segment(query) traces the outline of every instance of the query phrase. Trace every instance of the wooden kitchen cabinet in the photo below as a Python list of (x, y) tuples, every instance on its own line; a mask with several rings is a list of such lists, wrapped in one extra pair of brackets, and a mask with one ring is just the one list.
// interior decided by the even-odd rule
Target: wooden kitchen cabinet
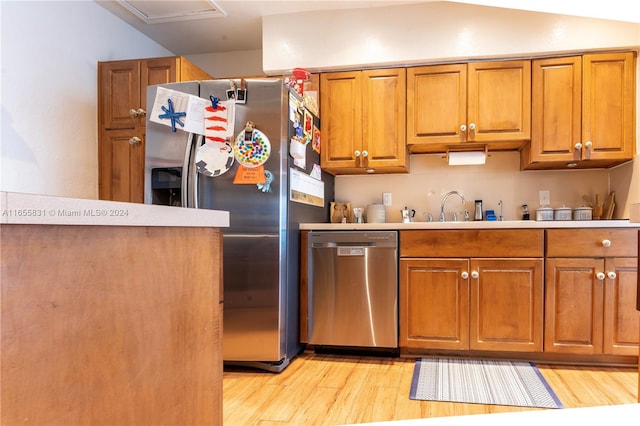
[(518, 149), (530, 136), (531, 104), (531, 62), (527, 60), (479, 62), (464, 64), (435, 65), (409, 68), (407, 72), (407, 144), (411, 153), (435, 152), (446, 152), (448, 148), (472, 147), (476, 144), (482, 146), (487, 145), (491, 149)]
[(587, 355), (638, 355), (639, 316), (636, 310), (636, 289), (638, 277), (637, 255), (638, 251), (637, 232), (633, 230), (609, 229), (552, 229), (546, 231), (547, 243), (545, 282), (546, 289), (545, 312), (545, 336), (544, 351), (550, 353), (563, 353)]
[(136, 202), (143, 202), (144, 146), (147, 107), (146, 102), (146, 86), (181, 81), (210, 79), (210, 76), (183, 57), (156, 58), (102, 62), (98, 62), (98, 100), (99, 198), (108, 200)]
[(536, 59), (532, 61), (532, 121), (531, 142), (521, 150), (521, 168), (526, 170), (541, 169), (610, 167), (631, 160), (635, 154), (635, 52), (618, 52), (566, 57)]
[[(445, 231), (400, 231), (400, 348), (411, 351), (436, 349), (441, 350), (462, 350), (540, 352), (543, 347), (543, 230), (476, 230), (470, 231), (449, 230)], [(476, 257), (482, 252), (482, 258)]]
[(322, 136), (321, 165), (323, 169), (333, 174), (392, 173), (406, 173), (408, 169), (405, 129), (406, 115), (406, 70), (401, 68), (328, 73), (321, 74), (320, 92), (321, 124)]

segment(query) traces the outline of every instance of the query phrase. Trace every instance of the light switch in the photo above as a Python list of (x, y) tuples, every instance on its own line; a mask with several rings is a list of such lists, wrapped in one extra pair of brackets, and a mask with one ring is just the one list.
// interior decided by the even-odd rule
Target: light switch
[(539, 205), (542, 206), (550, 206), (550, 191), (548, 190), (540, 190), (539, 193)]
[(383, 193), (383, 205), (388, 207), (392, 205), (392, 193), (388, 192), (384, 192), (386, 193)]

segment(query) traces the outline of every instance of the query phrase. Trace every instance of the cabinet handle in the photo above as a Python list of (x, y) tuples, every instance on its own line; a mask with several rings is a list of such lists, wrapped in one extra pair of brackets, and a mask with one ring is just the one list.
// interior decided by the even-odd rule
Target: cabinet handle
[(460, 127), (460, 131), (463, 133), (467, 131), (467, 128), (465, 124), (462, 124)]
[(591, 141), (587, 141), (585, 144), (586, 149), (591, 149), (592, 145), (592, 142)]
[(617, 274), (613, 271), (609, 271), (607, 274), (607, 277), (612, 280), (617, 278)]
[(138, 114), (137, 110), (132, 108), (133, 109), (130, 109), (129, 113), (132, 117), (136, 117)]
[(476, 127), (475, 123), (470, 123), (469, 125), (469, 129), (470, 131), (474, 131), (476, 128)]
[(607, 239), (603, 240), (602, 241), (602, 246), (606, 248), (606, 247), (610, 247), (611, 245), (611, 241)]
[(466, 271), (462, 272), (461, 275), (462, 279), (468, 279), (469, 275), (470, 274)]
[(361, 151), (357, 150), (354, 152), (355, 157), (359, 157), (361, 153), (359, 152)]
[(137, 108), (136, 114), (139, 116), (144, 116), (146, 115), (146, 111), (144, 109), (140, 108), (138, 110)]
[(606, 275), (602, 272), (597, 272), (596, 274), (596, 278), (599, 280), (604, 280), (605, 276)]
[(472, 271), (471, 276), (473, 276), (471, 277), (475, 279), (479, 277), (479, 275), (478, 271)]
[(364, 150), (362, 153), (363, 158), (364, 157), (367, 157), (368, 155), (368, 151)]
[(582, 143), (578, 142), (579, 143), (576, 143), (574, 147), (576, 151), (577, 150), (581, 150), (582, 148)]
[(141, 141), (142, 140), (138, 137), (135, 136), (129, 139), (129, 143), (132, 145), (139, 144)]

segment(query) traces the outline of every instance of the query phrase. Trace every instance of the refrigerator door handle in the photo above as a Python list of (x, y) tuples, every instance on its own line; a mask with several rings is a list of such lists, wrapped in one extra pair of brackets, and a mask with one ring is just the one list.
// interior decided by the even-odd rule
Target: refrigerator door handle
[(194, 133), (189, 133), (185, 150), (185, 154), (183, 162), (182, 181), (182, 206), (198, 208), (198, 174), (195, 166), (193, 163), (198, 148), (202, 141), (202, 136)]

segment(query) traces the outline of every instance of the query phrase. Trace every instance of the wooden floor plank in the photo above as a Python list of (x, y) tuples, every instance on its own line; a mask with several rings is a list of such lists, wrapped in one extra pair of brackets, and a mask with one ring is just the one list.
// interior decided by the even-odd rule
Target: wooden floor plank
[[(316, 354), (312, 352), (303, 352), (281, 373), (277, 374), (252, 370), (225, 371), (223, 381), (224, 425), (284, 426), (288, 425), (323, 426), (447, 416), (541, 410), (536, 408), (410, 400), (409, 393), (415, 360), (407, 358), (393, 358)], [(632, 403), (637, 402), (638, 372), (636, 368), (576, 366), (538, 364), (540, 371), (566, 408)]]

